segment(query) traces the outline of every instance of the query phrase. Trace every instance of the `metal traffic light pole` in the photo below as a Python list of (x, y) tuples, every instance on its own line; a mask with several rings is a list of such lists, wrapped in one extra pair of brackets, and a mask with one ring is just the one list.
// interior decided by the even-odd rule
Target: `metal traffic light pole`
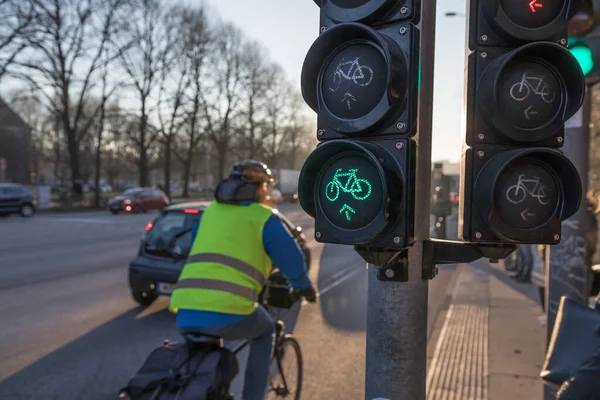
[(415, 227), (416, 242), (408, 252), (408, 260), (404, 254), (397, 262), (404, 263), (408, 262), (408, 282), (383, 282), (377, 277), (378, 272), (374, 265), (369, 264), (368, 283), (366, 371), (365, 399), (424, 400), (426, 396), (426, 362), (428, 281), (422, 279), (424, 251), (424, 240), (429, 239), (430, 207), (432, 111), (435, 44), (436, 0), (422, 0), (421, 9), (427, 11), (422, 13), (420, 29), (421, 33), (421, 75), (417, 165)]
[[(586, 235), (594, 228), (591, 224), (590, 217), (586, 212), (587, 204), (584, 197), (580, 207), (576, 214), (562, 223), (562, 236), (561, 243), (553, 246), (548, 246), (544, 262), (545, 276), (545, 307), (547, 323), (547, 344), (549, 343), (552, 333), (561, 296), (567, 296), (574, 300), (587, 304), (589, 292), (589, 274), (590, 266), (586, 256), (588, 250), (587, 246)], [(588, 87), (583, 105), (577, 114), (566, 123), (564, 153), (574, 164), (581, 178), (584, 196), (588, 187), (590, 132), (592, 88)], [(555, 399), (555, 390), (546, 385), (544, 392), (544, 400), (550, 400)]]

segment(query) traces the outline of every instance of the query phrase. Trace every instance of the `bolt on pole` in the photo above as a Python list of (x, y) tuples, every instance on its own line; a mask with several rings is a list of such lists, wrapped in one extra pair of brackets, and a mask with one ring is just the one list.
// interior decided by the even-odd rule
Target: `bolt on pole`
[[(377, 270), (369, 263), (368, 284), (366, 369), (365, 399), (424, 400), (426, 395), (427, 302), (428, 298), (428, 281), (422, 279), (423, 252), (423, 240), (429, 239), (430, 217), (431, 151), (433, 84), (435, 45), (436, 0), (422, 0), (421, 9), (428, 12), (423, 12), (420, 25), (421, 37), (421, 82), (419, 100), (418, 140), (416, 192), (415, 229), (416, 243), (408, 251), (408, 282), (382, 282), (377, 277)], [(398, 261), (406, 262), (405, 258)]]

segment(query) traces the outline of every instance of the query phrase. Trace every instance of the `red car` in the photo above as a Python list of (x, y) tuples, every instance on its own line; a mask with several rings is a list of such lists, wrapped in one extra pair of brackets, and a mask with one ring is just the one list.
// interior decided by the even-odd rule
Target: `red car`
[(122, 211), (136, 213), (141, 212), (145, 212), (149, 210), (162, 209), (170, 204), (169, 198), (161, 190), (150, 188), (133, 188), (125, 191), (120, 195), (110, 200), (108, 206), (109, 210), (114, 214), (117, 214)]

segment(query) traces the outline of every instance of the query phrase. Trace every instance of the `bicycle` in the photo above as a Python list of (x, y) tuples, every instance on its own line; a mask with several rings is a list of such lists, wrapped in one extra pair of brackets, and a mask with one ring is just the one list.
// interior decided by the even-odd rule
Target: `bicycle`
[[(507, 200), (514, 204), (518, 204), (524, 201), (528, 195), (534, 198), (536, 198), (541, 205), (547, 205), (550, 201), (550, 199), (546, 199), (545, 187), (540, 182), (540, 177), (533, 177), (533, 179), (524, 179), (525, 175), (521, 174), (518, 178), (518, 182), (516, 184), (509, 187), (506, 193)], [(533, 188), (528, 188), (528, 186), (533, 185)]]
[[(364, 200), (370, 196), (372, 190), (372, 186), (367, 180), (359, 178), (357, 176), (358, 169), (351, 169), (346, 173), (342, 173), (342, 168), (338, 168), (335, 173), (332, 181), (327, 184), (325, 190), (326, 197), (329, 201), (333, 202), (337, 200), (341, 190), (346, 193), (350, 193), (356, 200)], [(341, 177), (348, 177), (345, 185), (340, 180)], [(363, 195), (359, 195), (359, 193), (363, 193)]]
[[(349, 80), (358, 85), (364, 87), (369, 85), (373, 79), (373, 70), (369, 67), (358, 63), (359, 57), (357, 57), (353, 60), (344, 62), (344, 58), (339, 62), (333, 75), (332, 74), (333, 86), (330, 85), (329, 89), (333, 92), (337, 91), (341, 85), (342, 79)], [(342, 70), (342, 66), (349, 66), (347, 73)]]
[[(517, 101), (523, 101), (527, 99), (532, 91), (535, 95), (539, 95), (545, 103), (552, 103), (556, 96), (555, 92), (551, 91), (552, 89), (548, 83), (544, 84), (544, 77), (528, 77), (526, 73), (524, 73), (521, 81), (511, 85), (510, 94), (513, 99)], [(515, 94), (515, 88), (517, 89)]]
[[(275, 340), (271, 360), (271, 370), (269, 374), (269, 390), (268, 399), (278, 399), (287, 398), (291, 400), (300, 400), (303, 375), (303, 360), (299, 342), (290, 334), (285, 333), (285, 324), (278, 315), (276, 321)], [(284, 309), (289, 309), (302, 298), (297, 292), (292, 290), (286, 279), (279, 272), (275, 272), (271, 275), (259, 297), (259, 302), (270, 312), (273, 308)], [(220, 347), (224, 346), (222, 338), (203, 335), (189, 335), (184, 339), (197, 343), (202, 343)], [(283, 363), (288, 355), (292, 355), (292, 362), (297, 366), (296, 383), (292, 384), (294, 376), (284, 372)], [(245, 341), (231, 350), (236, 356), (249, 345), (251, 341)], [(232, 396), (212, 400), (233, 400)]]

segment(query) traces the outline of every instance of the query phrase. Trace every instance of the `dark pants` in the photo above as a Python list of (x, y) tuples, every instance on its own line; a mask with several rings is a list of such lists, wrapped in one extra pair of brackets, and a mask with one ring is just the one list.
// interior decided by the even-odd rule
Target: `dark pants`
[(268, 377), (272, 347), (274, 338), (275, 326), (274, 320), (264, 307), (259, 305), (253, 313), (239, 322), (233, 324), (227, 325), (209, 327), (187, 328), (182, 328), (182, 334), (191, 333), (197, 333), (210, 335), (220, 337), (227, 341), (232, 340), (250, 340), (250, 352), (245, 374), (244, 387), (242, 400), (263, 400), (266, 394)]

